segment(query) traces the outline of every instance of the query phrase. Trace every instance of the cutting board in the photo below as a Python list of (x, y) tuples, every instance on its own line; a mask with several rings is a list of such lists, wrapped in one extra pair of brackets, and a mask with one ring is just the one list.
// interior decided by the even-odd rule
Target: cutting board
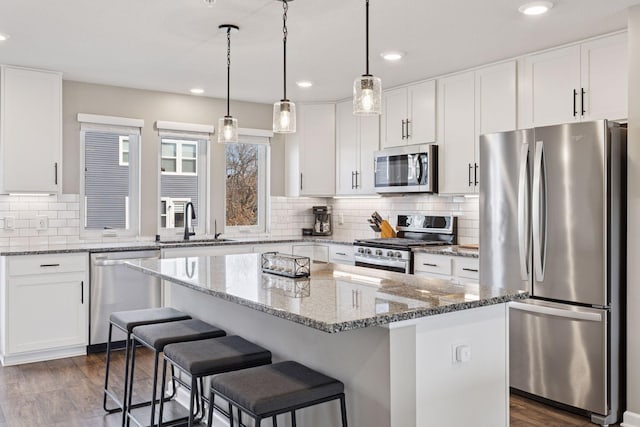
[(460, 248), (463, 249), (471, 249), (478, 250), (479, 248), (479, 244), (462, 244), (457, 246)]

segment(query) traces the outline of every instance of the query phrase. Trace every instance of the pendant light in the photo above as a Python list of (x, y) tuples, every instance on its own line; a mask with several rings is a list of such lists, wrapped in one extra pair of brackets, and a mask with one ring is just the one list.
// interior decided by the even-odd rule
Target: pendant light
[(366, 73), (355, 79), (353, 89), (353, 114), (362, 116), (381, 115), (381, 100), (382, 94), (381, 79), (370, 74), (369, 69), (369, 0), (366, 0)]
[(232, 117), (230, 114), (230, 71), (231, 37), (231, 33), (239, 31), (239, 27), (231, 24), (224, 24), (219, 26), (220, 31), (225, 32), (227, 36), (227, 114), (218, 120), (218, 143), (238, 143), (238, 126), (237, 119)]
[(274, 103), (273, 122), (273, 131), (276, 133), (296, 133), (296, 115), (295, 104), (288, 99), (286, 93), (286, 46), (288, 33), (287, 28), (287, 22), (288, 2), (293, 1), (294, 0), (278, 0), (283, 2), (283, 61), (284, 69), (283, 73), (284, 91), (284, 95), (280, 102)]

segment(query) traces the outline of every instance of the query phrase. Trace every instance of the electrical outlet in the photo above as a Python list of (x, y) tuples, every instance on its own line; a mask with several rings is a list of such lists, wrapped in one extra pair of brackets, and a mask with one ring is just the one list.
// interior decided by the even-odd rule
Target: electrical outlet
[(468, 344), (458, 344), (452, 346), (452, 363), (457, 364), (466, 363), (471, 361), (471, 346)]
[(344, 215), (341, 211), (338, 215), (338, 224), (340, 225), (344, 225)]
[(15, 217), (13, 216), (9, 216), (5, 217), (5, 229), (10, 230), (11, 230), (15, 229)]
[(47, 230), (48, 226), (48, 217), (44, 215), (40, 215), (36, 216), (36, 230), (41, 231)]

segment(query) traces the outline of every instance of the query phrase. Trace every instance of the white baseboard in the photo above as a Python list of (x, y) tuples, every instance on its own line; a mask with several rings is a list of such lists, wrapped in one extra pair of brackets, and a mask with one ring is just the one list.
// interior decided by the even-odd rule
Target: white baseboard
[(4, 355), (0, 356), (0, 361), (3, 366), (9, 366), (35, 362), (39, 362), (77, 356), (86, 355), (86, 346), (74, 347), (52, 350), (24, 353), (13, 355)]
[(640, 414), (638, 414), (628, 411), (624, 412), (623, 421), (621, 424), (621, 427), (640, 427)]
[[(181, 405), (188, 409), (189, 403), (190, 394), (188, 390), (184, 387), (178, 386), (175, 400)], [(229, 427), (229, 420), (225, 417), (221, 416), (219, 412), (214, 411), (214, 416), (213, 425), (217, 427)]]

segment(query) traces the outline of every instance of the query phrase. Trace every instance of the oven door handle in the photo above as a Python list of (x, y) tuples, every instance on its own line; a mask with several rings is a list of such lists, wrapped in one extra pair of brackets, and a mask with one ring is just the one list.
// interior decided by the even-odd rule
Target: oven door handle
[(373, 267), (377, 266), (395, 268), (401, 268), (408, 272), (408, 269), (407, 269), (409, 262), (408, 260), (390, 260), (386, 259), (376, 258), (363, 257), (356, 255), (354, 258), (355, 262), (361, 262)]

